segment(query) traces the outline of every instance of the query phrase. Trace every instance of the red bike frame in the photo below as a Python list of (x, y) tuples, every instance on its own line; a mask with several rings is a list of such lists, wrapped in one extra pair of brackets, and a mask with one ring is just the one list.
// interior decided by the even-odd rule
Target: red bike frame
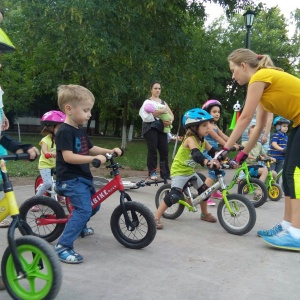
[[(120, 200), (121, 204), (124, 209), (124, 201), (125, 197), (128, 201), (132, 201), (131, 200), (130, 196), (124, 192), (124, 186), (120, 175), (118, 172), (118, 164), (114, 163), (113, 158), (111, 158), (111, 163), (110, 167), (113, 169), (111, 173), (115, 177), (110, 181), (103, 187), (91, 196), (91, 200), (92, 210), (98, 206), (103, 202), (110, 196), (117, 191), (120, 191), (121, 195)], [(36, 225), (45, 225), (56, 224), (67, 223), (72, 214), (68, 214), (66, 218), (57, 218), (53, 215), (48, 215), (36, 218)], [(66, 205), (72, 207), (69, 197), (66, 197)], [(126, 221), (128, 221), (128, 214), (124, 214)]]

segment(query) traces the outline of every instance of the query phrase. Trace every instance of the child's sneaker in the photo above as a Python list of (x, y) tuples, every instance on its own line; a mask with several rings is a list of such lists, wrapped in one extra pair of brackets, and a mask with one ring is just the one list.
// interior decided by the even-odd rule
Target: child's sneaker
[(38, 212), (39, 210), (39, 206), (38, 205), (34, 205), (31, 209), (32, 212)]
[(217, 204), (214, 202), (209, 198), (207, 201), (207, 205), (210, 206), (214, 206)]
[(263, 237), (263, 240), (270, 245), (277, 248), (280, 248), (288, 250), (300, 251), (300, 239), (297, 239), (291, 236), (291, 234), (287, 231), (286, 231), (282, 233), (282, 234), (274, 236), (267, 236)]
[(55, 248), (56, 253), (57, 253), (60, 260), (60, 261), (71, 264), (78, 264), (83, 262), (83, 256), (82, 256), (74, 251), (74, 250), (67, 247), (65, 247), (59, 244), (56, 244), (54, 248)]
[(94, 233), (94, 232), (93, 228), (89, 227), (90, 228), (86, 227), (82, 230), (81, 235), (81, 237), (90, 236), (88, 235), (93, 235)]
[(221, 199), (222, 199), (222, 193), (221, 192), (217, 190), (218, 191), (216, 191), (213, 193), (211, 195), (212, 198)]
[(279, 233), (284, 231), (284, 230), (281, 224), (278, 224), (276, 225), (272, 228), (269, 230), (261, 230), (257, 231), (258, 236), (263, 237), (267, 237), (267, 236), (269, 237), (278, 235)]
[(63, 196), (58, 195), (57, 197), (58, 201), (62, 206), (66, 206), (66, 198)]

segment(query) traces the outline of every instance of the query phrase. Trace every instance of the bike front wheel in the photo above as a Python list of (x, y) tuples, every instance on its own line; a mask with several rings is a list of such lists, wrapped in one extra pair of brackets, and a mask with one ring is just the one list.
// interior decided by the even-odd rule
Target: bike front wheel
[[(165, 218), (170, 219), (176, 219), (183, 213), (185, 206), (179, 203), (174, 203), (170, 208), (169, 206), (165, 212), (164, 212), (162, 216)], [(157, 191), (155, 198), (155, 202), (156, 208), (158, 208), (161, 202), (165, 200), (164, 199), (171, 189), (171, 184), (164, 184), (164, 185), (160, 187)]]
[(238, 193), (241, 194), (251, 201), (255, 208), (262, 206), (266, 201), (268, 196), (268, 191), (266, 186), (263, 182), (258, 179), (254, 178), (249, 178), (249, 180), (250, 184), (248, 185), (246, 180), (242, 179), (238, 185)]
[(53, 219), (66, 218), (66, 215), (61, 205), (56, 201), (51, 198), (42, 196), (35, 196), (25, 201), (20, 207), (20, 217), (30, 226), (34, 236), (37, 236), (49, 242), (56, 240), (62, 233), (64, 229), (65, 225), (64, 223), (59, 224), (55, 223), (44, 225), (38, 225), (38, 219)]
[(219, 203), (217, 211), (218, 219), (222, 227), (228, 232), (232, 234), (238, 235), (242, 235), (247, 233), (252, 230), (256, 222), (256, 213), (255, 209), (253, 205), (247, 198), (242, 195), (238, 194), (231, 194), (226, 196), (232, 211), (231, 215), (224, 201), (222, 201)]
[(280, 185), (276, 183), (272, 183), (271, 185), (272, 186), (268, 188), (268, 196), (270, 200), (275, 201), (279, 201), (282, 197), (283, 193), (282, 189)]
[(9, 295), (14, 299), (22, 300), (26, 299), (30, 300), (51, 299), (55, 299), (60, 289), (62, 280), (62, 275), (61, 266), (57, 256), (52, 246), (42, 239), (32, 236), (25, 236), (16, 239), (17, 251), (19, 257), (23, 268), (26, 274), (25, 278), (18, 278), (14, 265), (11, 250), (8, 246), (5, 251), (1, 263), (1, 272), (4, 284)]
[(156, 225), (154, 217), (151, 211), (146, 206), (141, 203), (136, 202), (132, 201), (124, 202), (126, 212), (131, 222), (134, 226), (134, 230), (129, 230), (126, 225), (125, 218), (123, 212), (122, 206), (120, 204), (113, 212), (110, 222), (111, 229), (114, 236), (120, 244), (128, 248), (135, 249), (139, 249), (143, 248), (147, 246), (154, 240), (156, 233)]

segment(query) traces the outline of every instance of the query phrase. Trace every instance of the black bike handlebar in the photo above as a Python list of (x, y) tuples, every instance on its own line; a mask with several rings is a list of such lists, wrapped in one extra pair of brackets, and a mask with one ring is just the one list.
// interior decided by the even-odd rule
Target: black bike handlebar
[[(111, 153), (106, 153), (105, 156), (107, 160), (110, 160), (116, 157), (118, 157), (118, 154), (115, 152)], [(96, 158), (92, 160), (92, 164), (95, 168), (99, 168), (101, 165), (101, 161), (98, 159)], [(122, 152), (120, 156), (123, 156), (124, 152), (124, 151), (125, 150), (121, 149)]]
[(5, 155), (0, 155), (0, 159), (9, 160), (28, 160), (30, 159), (30, 155), (27, 153), (21, 153), (17, 154), (13, 154)]

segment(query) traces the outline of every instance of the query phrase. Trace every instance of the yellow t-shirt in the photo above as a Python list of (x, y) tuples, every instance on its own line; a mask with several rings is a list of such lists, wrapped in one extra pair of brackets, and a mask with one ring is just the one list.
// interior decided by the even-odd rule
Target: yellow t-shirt
[[(44, 154), (42, 150), (40, 155), (38, 168), (41, 169), (51, 168), (55, 168), (56, 164), (56, 160), (55, 158), (51, 158), (47, 159)], [(46, 143), (48, 151), (56, 153), (56, 145), (53, 141), (52, 143), (52, 136), (49, 134), (42, 139), (39, 144), (41, 146), (43, 142)]]
[(263, 82), (270, 83), (269, 87), (265, 89), (261, 98), (260, 102), (265, 110), (281, 116), (293, 122), (293, 127), (300, 125), (300, 79), (288, 73), (281, 71), (273, 69), (264, 68), (257, 71), (251, 78), (249, 82), (249, 85), (255, 82)]

